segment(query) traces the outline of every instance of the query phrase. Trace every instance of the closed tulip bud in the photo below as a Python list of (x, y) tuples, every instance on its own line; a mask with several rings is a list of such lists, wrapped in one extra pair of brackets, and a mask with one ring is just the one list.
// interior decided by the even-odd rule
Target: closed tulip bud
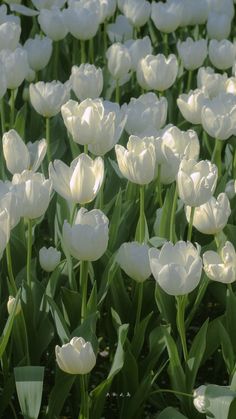
[(48, 207), (50, 201), (51, 187), (51, 181), (45, 179), (43, 175), (39, 173), (34, 173), (30, 171), (25, 170), (20, 174), (14, 174), (12, 181), (13, 185), (18, 185), (17, 191), (18, 195), (21, 199), (21, 216), (26, 218), (33, 219), (40, 217), (45, 213)]
[(44, 9), (61, 8), (64, 6), (66, 0), (32, 0), (33, 5), (39, 10)]
[(86, 342), (82, 337), (73, 337), (69, 343), (62, 345), (62, 347), (56, 345), (55, 349), (56, 359), (58, 365), (61, 370), (69, 374), (88, 374), (94, 367), (96, 363), (96, 357), (93, 350), (92, 346), (90, 342)]
[(55, 160), (53, 164), (50, 161), (49, 170), (50, 179), (52, 180), (53, 188), (65, 199), (82, 205), (90, 202), (95, 199), (101, 187), (104, 177), (104, 164), (102, 159), (100, 156), (93, 161), (87, 154), (81, 154), (72, 162), (70, 168), (66, 164), (59, 160)]
[(212, 280), (227, 284), (234, 282), (236, 279), (236, 253), (234, 248), (231, 242), (227, 241), (221, 250), (219, 254), (213, 251), (208, 251), (203, 254), (203, 259), (204, 269), (208, 277)]
[[(15, 305), (15, 303), (16, 299), (12, 296), (9, 296), (7, 304), (7, 310), (9, 315), (11, 314)], [(21, 310), (21, 307), (20, 302), (18, 302), (17, 307), (15, 313), (15, 315), (19, 314)]]
[(208, 14), (208, 8), (207, 1), (205, 0), (200, 0), (197, 2), (194, 0), (186, 0), (184, 3), (183, 15), (185, 12), (185, 7), (188, 2), (190, 11), (188, 18), (189, 19), (188, 24), (193, 26), (198, 25), (205, 24)]
[[(230, 205), (228, 198), (225, 192), (218, 195), (217, 200), (215, 197), (211, 197), (206, 203), (198, 207), (195, 207), (193, 222), (194, 227), (199, 231), (204, 234), (216, 234), (222, 230), (226, 225), (231, 212)], [(191, 208), (187, 206), (186, 209), (186, 216), (189, 223), (190, 217)]]
[(155, 147), (153, 143), (144, 139), (138, 138), (140, 137), (130, 136), (127, 145), (127, 149), (120, 145), (115, 145), (115, 150), (119, 168), (124, 177), (126, 177), (129, 181), (140, 185), (144, 185), (150, 183), (154, 178), (156, 174), (156, 164)]
[(109, 39), (111, 43), (118, 42), (122, 42), (132, 38), (133, 32), (133, 28), (129, 21), (126, 17), (122, 15), (117, 15), (115, 23), (112, 23), (107, 26), (107, 32)]
[(0, 53), (0, 59), (3, 63), (5, 68), (5, 72), (7, 81), (7, 88), (11, 89), (15, 89), (19, 87), (27, 76), (29, 71), (29, 68), (27, 52), (22, 48), (18, 47), (14, 51), (6, 50), (2, 50)]
[(209, 12), (212, 13), (210, 12), (222, 13), (222, 14), (226, 13), (232, 21), (235, 12), (234, 9), (233, 0), (207, 0)]
[(230, 200), (233, 199), (236, 193), (236, 180), (235, 180), (232, 179), (228, 181), (225, 188), (225, 192)]
[(108, 227), (109, 221), (102, 211), (96, 209), (89, 211), (82, 207), (78, 212), (74, 223), (72, 226), (66, 221), (64, 221), (63, 230), (63, 237), (64, 243), (71, 255), (78, 260), (87, 261), (95, 261), (102, 257), (106, 251), (108, 245), (109, 231)]
[(123, 12), (125, 16), (129, 19), (133, 26), (138, 27), (138, 28), (146, 24), (150, 16), (151, 10), (151, 6), (149, 2), (145, 0), (141, 0), (137, 2), (136, 0), (128, 0), (124, 2), (123, 8)]
[(151, 17), (157, 29), (162, 32), (166, 33), (170, 33), (175, 31), (179, 27), (181, 20), (182, 8), (179, 2), (170, 2), (164, 3), (160, 2), (156, 3), (157, 2), (152, 2), (152, 6)]
[(209, 404), (209, 400), (208, 402), (205, 396), (206, 387), (205, 385), (201, 385), (201, 386), (194, 390), (193, 397), (193, 403), (196, 409), (201, 413), (207, 413), (207, 408)]
[[(12, 14), (7, 15), (7, 8), (5, 4), (2, 4), (0, 7), (0, 24), (5, 23), (3, 22), (11, 21), (16, 23), (20, 25), (20, 19), (19, 17)], [(17, 1), (14, 1), (14, 3), (17, 3)]]
[(137, 135), (141, 134), (145, 131), (147, 127), (152, 127), (158, 130), (166, 123), (168, 103), (165, 97), (158, 98), (155, 93), (150, 92), (140, 96), (139, 98), (131, 98), (126, 110), (127, 114), (127, 121), (125, 126), (125, 130), (131, 135)]
[(208, 134), (217, 139), (224, 140), (228, 139), (232, 135), (236, 135), (236, 96), (229, 93), (223, 93), (207, 101), (205, 105), (203, 106), (201, 115), (202, 119), (202, 123), (203, 127)]
[(11, 174), (20, 173), (24, 170), (31, 170), (35, 172), (39, 167), (45, 156), (47, 147), (46, 140), (44, 139), (37, 141), (33, 143), (30, 142), (26, 145), (18, 134), (15, 130), (11, 130), (3, 134), (3, 152), (6, 163), (7, 168)]
[(64, 14), (64, 12), (60, 10), (55, 8), (50, 10), (46, 9), (41, 9), (38, 17), (38, 21), (40, 26), (42, 30), (50, 39), (54, 41), (58, 41), (64, 39), (68, 33), (68, 29), (66, 25)]
[(190, 90), (190, 92), (186, 94), (182, 94), (178, 97), (177, 102), (178, 107), (181, 113), (186, 120), (191, 123), (196, 125), (197, 124), (201, 124), (202, 120), (201, 117), (201, 113), (202, 109), (208, 98), (208, 97), (203, 89), (196, 89), (194, 90)]
[(147, 55), (152, 53), (152, 46), (150, 38), (147, 36), (143, 38), (135, 40), (131, 39), (125, 42), (125, 45), (128, 49), (130, 54), (131, 60), (131, 69), (135, 71), (136, 71), (137, 66), (139, 61)]
[(59, 113), (62, 105), (69, 100), (70, 92), (70, 86), (66, 83), (64, 84), (58, 81), (54, 81), (46, 83), (41, 81), (34, 84), (30, 84), (29, 92), (30, 94), (30, 100), (33, 107), (39, 114), (45, 117), (49, 118)]
[(116, 260), (118, 264), (119, 264), (121, 268), (129, 277), (138, 282), (144, 282), (151, 274), (148, 252), (149, 248), (146, 244), (141, 244), (137, 242), (133, 242), (129, 243), (123, 243), (119, 249)]
[(72, 89), (79, 100), (82, 101), (88, 98), (94, 99), (100, 97), (103, 87), (103, 74), (101, 68), (97, 68), (93, 65), (87, 64), (82, 64), (79, 66), (73, 66), (70, 78)]
[(9, 219), (8, 221), (10, 230), (14, 228), (18, 223), (20, 221), (21, 213), (21, 205), (20, 198), (17, 193), (17, 185), (15, 186), (12, 185), (11, 182), (5, 182), (0, 181), (0, 212), (4, 211), (5, 209), (8, 213)]
[(204, 39), (202, 39), (195, 41), (192, 38), (188, 37), (187, 40), (182, 42), (178, 41), (178, 42), (177, 46), (179, 55), (182, 61), (184, 67), (188, 70), (194, 70), (200, 67), (203, 63), (207, 56), (207, 41)]
[(82, 40), (88, 40), (94, 37), (98, 31), (99, 25), (100, 16), (96, 12), (93, 7), (86, 7), (83, 3), (77, 2), (74, 6), (64, 10), (65, 20), (70, 33), (76, 38)]
[(209, 38), (211, 39), (215, 39), (219, 41), (228, 38), (230, 34), (231, 28), (231, 19), (227, 14), (214, 12), (210, 12), (208, 15), (207, 26), (207, 33)]
[(206, 160), (202, 160), (198, 162), (192, 159), (188, 160), (183, 159), (180, 165), (179, 170), (177, 176), (177, 181), (179, 196), (186, 205), (193, 207), (197, 207), (207, 202), (212, 196), (216, 188), (218, 171), (216, 165)]
[(52, 53), (52, 40), (46, 37), (41, 38), (40, 36), (36, 35), (34, 39), (28, 39), (25, 43), (23, 48), (27, 51), (29, 64), (31, 68), (35, 71), (37, 71), (41, 70), (46, 67), (51, 57)]
[(5, 95), (7, 88), (7, 82), (6, 71), (3, 63), (0, 60), (0, 100)]
[(39, 252), (39, 261), (41, 268), (47, 272), (51, 272), (55, 270), (61, 259), (61, 252), (52, 247), (46, 248), (47, 247), (42, 247)]
[(210, 41), (209, 46), (209, 57), (211, 62), (217, 69), (224, 70), (229, 68), (233, 66), (235, 58), (235, 48), (234, 44), (230, 42), (231, 41), (225, 39), (225, 40), (218, 41), (214, 39)]
[(206, 94), (207, 95), (211, 98), (217, 96), (221, 93), (225, 92), (225, 88), (227, 79), (227, 74), (225, 73), (223, 74), (215, 73), (213, 69), (209, 67), (205, 68), (206, 67), (202, 67), (198, 70), (197, 79), (197, 84), (198, 88), (203, 89)]
[(137, 69), (137, 78), (139, 85), (145, 89), (151, 90), (164, 91), (173, 85), (176, 79), (178, 71), (178, 64), (176, 56), (174, 54), (170, 54), (167, 58), (162, 54), (158, 54), (157, 56), (152, 55), (148, 55), (143, 59), (139, 63)]
[(112, 76), (116, 79), (120, 79), (126, 75), (131, 69), (132, 62), (131, 61), (131, 57), (128, 48), (127, 48), (123, 45), (119, 43), (116, 43), (111, 45), (108, 49), (106, 53), (106, 55), (108, 62), (108, 69)]
[(170, 242), (166, 242), (160, 250), (153, 248), (149, 250), (149, 256), (151, 271), (155, 279), (159, 285), (167, 294), (176, 296), (190, 293), (197, 287), (201, 279), (202, 267), (202, 261), (199, 253), (199, 249), (196, 249), (191, 242), (178, 241), (175, 245)]
[(21, 29), (20, 25), (14, 22), (8, 21), (1, 24), (0, 25), (0, 50), (7, 49), (13, 51), (16, 49), (20, 39)]
[(126, 120), (123, 110), (122, 113), (118, 104), (112, 104), (111, 102), (100, 99), (87, 99), (79, 104), (75, 101), (71, 100), (66, 103), (61, 109), (63, 119), (66, 127), (72, 136), (74, 141), (82, 145), (89, 144), (89, 150), (98, 155), (103, 155), (113, 147), (119, 139), (122, 133)]

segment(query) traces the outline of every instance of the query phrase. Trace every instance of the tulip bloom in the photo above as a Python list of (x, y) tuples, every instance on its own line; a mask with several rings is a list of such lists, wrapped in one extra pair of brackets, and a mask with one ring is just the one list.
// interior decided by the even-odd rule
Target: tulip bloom
[(224, 246), (221, 250), (219, 254), (213, 251), (208, 251), (203, 254), (203, 259), (204, 269), (208, 277), (213, 280), (221, 283), (230, 284), (236, 280), (236, 253), (234, 248), (231, 242), (227, 241)]
[(55, 160), (54, 163), (49, 163), (49, 175), (53, 185), (53, 188), (65, 199), (82, 205), (90, 202), (94, 200), (99, 191), (103, 181), (104, 175), (104, 164), (101, 156), (93, 160), (86, 154), (82, 153), (75, 159), (74, 159), (69, 167), (63, 162), (59, 160)]
[(216, 68), (221, 70), (225, 70), (233, 66), (235, 59), (235, 47), (233, 43), (232, 43), (228, 40), (224, 40), (218, 41), (214, 39), (210, 41), (209, 46), (209, 57), (211, 62)]
[(180, 241), (173, 245), (170, 241), (164, 244), (161, 250), (153, 248), (149, 250), (149, 255), (151, 271), (155, 279), (163, 290), (170, 295), (178, 296), (187, 294), (194, 290), (198, 285), (201, 277), (202, 269), (202, 262), (199, 254), (199, 250), (194, 247), (192, 243)]
[(110, 72), (114, 79), (121, 79), (124, 77), (130, 72), (132, 64), (131, 57), (129, 51), (127, 47), (119, 43), (113, 43), (108, 49), (106, 53), (106, 55), (108, 62), (107, 64), (109, 72)]
[(167, 58), (162, 54), (158, 54), (157, 56), (152, 55), (148, 55), (139, 62), (137, 69), (137, 80), (141, 87), (147, 90), (156, 90), (161, 92), (166, 90), (173, 85), (176, 79), (178, 71), (178, 64), (176, 56), (174, 54), (170, 54)]
[(52, 53), (52, 41), (48, 37), (44, 37), (42, 38), (38, 35), (36, 35), (34, 39), (27, 39), (27, 40), (24, 45), (24, 49), (27, 51), (29, 64), (32, 70), (37, 71), (41, 70), (46, 67), (51, 57)]
[(208, 98), (208, 97), (203, 89), (197, 89), (193, 90), (190, 90), (190, 92), (186, 94), (182, 94), (178, 97), (177, 102), (178, 107), (181, 113), (186, 120), (191, 123), (196, 125), (197, 124), (201, 124), (202, 121), (201, 114), (202, 109)]
[(103, 87), (103, 74), (101, 68), (97, 68), (93, 65), (87, 64), (81, 64), (79, 67), (74, 65), (72, 68), (70, 79), (72, 87), (72, 89), (79, 100), (82, 101), (88, 98), (94, 99), (100, 97)]
[(63, 229), (63, 238), (65, 246), (67, 247), (71, 255), (75, 258), (82, 261), (97, 261), (105, 252), (108, 245), (108, 236), (109, 232), (108, 225), (109, 221), (102, 211), (94, 209), (88, 212), (85, 208), (81, 208), (78, 212), (74, 223), (72, 226), (66, 221), (64, 222)]
[(206, 59), (207, 55), (207, 42), (205, 39), (201, 39), (196, 41), (189, 37), (185, 40), (187, 41), (181, 42), (179, 41), (177, 45), (179, 55), (182, 61), (184, 67), (188, 70), (194, 70), (202, 66), (205, 59)]
[(146, 244), (141, 244), (137, 242), (132, 242), (128, 243), (123, 243), (119, 249), (116, 259), (121, 268), (129, 277), (138, 282), (144, 282), (151, 274), (148, 252), (149, 248)]
[(42, 247), (39, 252), (39, 261), (41, 268), (47, 272), (51, 272), (54, 271), (54, 270), (59, 263), (61, 258), (61, 252), (52, 247), (50, 247), (47, 249), (46, 247)]
[(64, 103), (68, 101), (70, 92), (70, 88), (69, 84), (63, 84), (58, 81), (54, 81), (46, 83), (41, 81), (34, 84), (30, 84), (29, 90), (30, 98), (31, 103), (34, 109), (41, 115), (47, 118), (53, 117), (60, 112), (61, 107)]
[(96, 357), (93, 350), (92, 346), (90, 342), (86, 342), (82, 337), (73, 337), (69, 343), (62, 345), (62, 347), (56, 345), (55, 349), (56, 359), (58, 365), (61, 370), (69, 374), (88, 374), (94, 367), (96, 363)]

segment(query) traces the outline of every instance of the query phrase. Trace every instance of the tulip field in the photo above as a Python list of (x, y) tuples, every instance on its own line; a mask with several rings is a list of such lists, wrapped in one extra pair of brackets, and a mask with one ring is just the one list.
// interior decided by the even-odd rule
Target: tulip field
[(0, 419), (236, 419), (236, 57), (235, 0), (168, 0), (164, 1), (130, 0), (4, 0), (0, 6), (0, 118), (1, 140), (0, 169)]

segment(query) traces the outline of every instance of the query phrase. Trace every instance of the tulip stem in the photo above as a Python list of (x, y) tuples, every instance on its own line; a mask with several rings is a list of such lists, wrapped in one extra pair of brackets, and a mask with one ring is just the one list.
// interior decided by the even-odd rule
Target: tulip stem
[(191, 207), (190, 217), (189, 224), (188, 228), (187, 241), (191, 241), (192, 233), (193, 222), (195, 207)]
[(177, 184), (176, 182), (175, 191), (172, 207), (171, 213), (170, 226), (170, 240), (173, 244), (175, 241), (175, 215), (177, 203), (178, 195), (178, 191)]
[(80, 375), (81, 393), (81, 402), (80, 413), (78, 419), (89, 419), (89, 408), (88, 397), (87, 384), (86, 376), (82, 374), (83, 375)]
[(136, 318), (134, 330), (134, 336), (136, 335), (138, 327), (140, 322), (141, 314), (142, 305), (143, 295), (143, 282), (139, 283), (136, 283), (136, 287), (138, 288), (138, 298), (137, 307)]
[(176, 321), (181, 341), (184, 358), (185, 362), (186, 362), (188, 358), (188, 354), (186, 341), (185, 326), (185, 319), (184, 321), (185, 313), (186, 299), (186, 295), (176, 296), (177, 304), (177, 317)]
[(15, 120), (15, 89), (11, 89), (10, 98), (10, 128), (13, 129)]
[(233, 165), (233, 179), (236, 180), (236, 148), (234, 152)]
[(120, 90), (119, 81), (120, 80), (116, 79), (116, 84), (115, 99), (116, 103), (120, 104), (119, 103), (120, 99)]
[(88, 144), (85, 144), (84, 147), (84, 153), (87, 154), (88, 154)]
[(94, 62), (94, 40), (92, 37), (89, 41), (89, 51), (90, 63), (93, 64)]
[(106, 20), (103, 25), (103, 38), (104, 54), (104, 58), (106, 58), (107, 44), (107, 25)]
[(27, 249), (27, 283), (30, 288), (31, 286), (31, 264), (32, 246), (32, 220), (30, 219), (27, 220), (28, 226), (28, 232)]
[(193, 71), (191, 70), (190, 69), (188, 73), (187, 88), (187, 93), (190, 91), (192, 82)]
[(74, 221), (75, 216), (77, 209), (77, 207), (76, 202), (73, 206), (70, 219), (70, 224), (72, 225)]
[(85, 42), (84, 40), (80, 40), (81, 52), (81, 64), (86, 62), (86, 57), (85, 46)]
[(138, 241), (141, 243), (143, 243), (145, 239), (145, 211), (144, 206), (145, 192), (144, 185), (141, 185), (140, 188), (140, 208), (139, 227), (139, 234)]
[(47, 158), (49, 164), (51, 160), (50, 141), (50, 118), (46, 118), (46, 134), (47, 150)]
[(2, 98), (1, 101), (1, 124), (2, 136), (6, 130), (5, 125), (5, 113), (4, 98)]
[(54, 42), (54, 54), (53, 71), (53, 78), (54, 80), (58, 80), (58, 67), (59, 51), (59, 41), (55, 41), (57, 42)]
[(158, 198), (159, 206), (160, 208), (164, 205), (163, 204), (161, 189), (161, 165), (158, 165), (158, 169), (157, 182), (157, 188)]
[(81, 314), (81, 323), (83, 322), (86, 316), (87, 296), (88, 276), (88, 261), (81, 261), (80, 268), (80, 286), (82, 295)]
[(222, 167), (221, 156), (223, 144), (223, 141), (218, 139), (215, 140), (215, 145), (212, 157), (212, 162), (215, 163), (218, 169), (218, 178), (221, 176), (222, 172)]
[(17, 293), (17, 289), (15, 283), (13, 271), (12, 266), (12, 261), (11, 254), (10, 243), (9, 241), (6, 247), (6, 253), (7, 265), (9, 280), (12, 289), (12, 293), (14, 297)]
[(168, 53), (168, 33), (163, 33), (163, 52), (167, 57)]

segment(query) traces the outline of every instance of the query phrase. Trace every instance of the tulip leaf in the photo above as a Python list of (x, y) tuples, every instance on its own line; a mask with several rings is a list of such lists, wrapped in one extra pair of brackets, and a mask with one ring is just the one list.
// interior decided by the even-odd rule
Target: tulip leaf
[(16, 116), (15, 121), (14, 128), (23, 140), (25, 136), (25, 126), (27, 114), (27, 103), (24, 103), (24, 104), (17, 113)]
[(175, 191), (175, 184), (172, 184), (170, 188), (167, 190), (163, 206), (160, 210), (160, 216), (159, 225), (155, 227), (155, 233), (160, 237), (164, 238), (169, 239), (170, 233), (170, 223), (172, 207), (173, 202), (173, 198)]
[(131, 348), (132, 352), (137, 359), (142, 349), (145, 337), (145, 333), (150, 319), (152, 316), (153, 312), (151, 312), (139, 323), (137, 328), (136, 333), (135, 333), (131, 343)]
[(222, 322), (219, 322), (219, 335), (221, 344), (222, 352), (223, 357), (229, 374), (231, 374), (233, 370), (235, 363), (235, 358), (231, 340), (227, 331), (223, 325)]
[(182, 414), (177, 410), (171, 407), (167, 407), (158, 415), (156, 419), (188, 419), (187, 417)]
[(99, 316), (99, 312), (97, 311), (96, 311), (84, 319), (83, 323), (76, 328), (72, 333), (70, 337), (70, 338), (75, 337), (82, 337), (87, 341), (91, 342), (94, 352), (97, 353), (98, 347), (98, 341), (96, 335), (96, 324)]
[(140, 414), (140, 410), (142, 413), (142, 406), (147, 398), (149, 393), (151, 389), (152, 383), (153, 374), (149, 373), (148, 375), (144, 377), (142, 381), (138, 384), (137, 391), (133, 394), (131, 394), (131, 397), (127, 404), (127, 407), (125, 411), (124, 409), (123, 416), (125, 418), (134, 418), (136, 414)]
[(110, 372), (106, 380), (99, 384), (91, 393), (92, 401), (92, 405), (91, 418), (96, 419), (100, 419), (102, 415), (103, 408), (105, 403), (106, 396), (108, 393), (114, 377), (115, 377), (122, 368), (124, 364), (124, 345), (126, 340), (129, 324), (124, 324), (119, 327), (118, 332), (118, 343), (114, 357)]
[(170, 334), (167, 328), (163, 327), (163, 332), (165, 339), (168, 353), (169, 357), (169, 364), (168, 371), (171, 381), (173, 390), (181, 391), (182, 392), (186, 392), (186, 387), (185, 376), (180, 360), (178, 352), (177, 347), (174, 340)]
[(149, 352), (143, 361), (142, 369), (146, 375), (154, 368), (160, 357), (166, 347), (166, 343), (165, 338), (163, 332), (163, 327), (159, 326), (158, 326), (151, 331), (149, 335)]
[(167, 240), (164, 238), (155, 236), (155, 237), (150, 238), (148, 241), (149, 244), (153, 247), (158, 248), (164, 245)]
[(69, 339), (70, 334), (64, 318), (61, 312), (55, 302), (48, 296), (47, 295), (47, 300), (50, 306), (51, 313), (56, 327), (57, 333), (60, 339), (62, 344), (67, 343)]
[(43, 385), (44, 373), (44, 367), (38, 366), (26, 366), (22, 367), (18, 367), (14, 368), (14, 372), (16, 385), (17, 394), (22, 413), (25, 419), (37, 419), (40, 411), (41, 402), (42, 398)]
[(235, 329), (236, 309), (236, 297), (234, 293), (231, 289), (228, 289), (226, 295), (226, 311), (225, 315), (226, 325), (232, 344), (232, 348), (235, 348), (234, 352), (236, 355), (236, 336)]
[(17, 308), (18, 303), (20, 298), (20, 293), (21, 291), (19, 290), (15, 298), (15, 300), (13, 308), (11, 314), (10, 314), (6, 323), (2, 334), (0, 340), (0, 359), (1, 359), (3, 355), (7, 345), (8, 341), (10, 337), (14, 321), (15, 315)]
[(206, 337), (208, 325), (208, 319), (207, 319), (198, 332), (193, 341), (189, 354), (187, 362), (186, 371), (186, 387), (189, 393), (190, 392), (191, 392), (194, 386), (195, 381), (198, 370), (201, 364), (202, 358), (203, 358), (206, 346)]
[(58, 369), (57, 370), (55, 378), (55, 383), (49, 396), (49, 401), (47, 409), (46, 416), (49, 419), (55, 418), (59, 418), (61, 410), (62, 410), (63, 406), (73, 384), (76, 378), (76, 375), (68, 374), (64, 373)]

